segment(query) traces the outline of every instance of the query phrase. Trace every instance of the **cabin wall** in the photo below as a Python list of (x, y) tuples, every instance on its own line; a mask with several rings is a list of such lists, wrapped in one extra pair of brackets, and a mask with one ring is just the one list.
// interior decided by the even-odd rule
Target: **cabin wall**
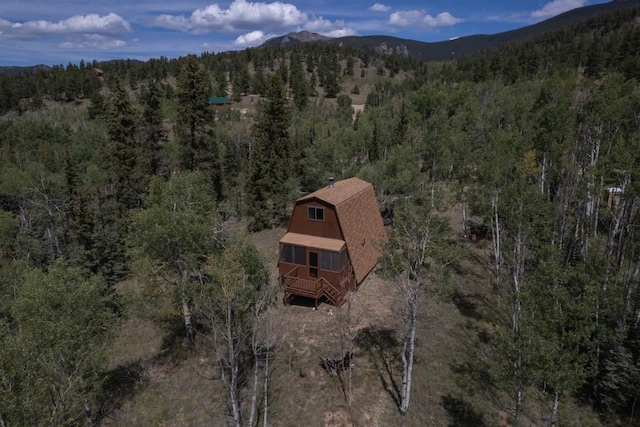
[[(288, 229), (288, 232), (303, 234), (335, 239), (343, 240), (336, 213), (334, 207), (317, 200), (313, 199), (297, 203), (292, 214)], [(324, 208), (324, 220), (312, 220), (308, 219), (308, 206)]]

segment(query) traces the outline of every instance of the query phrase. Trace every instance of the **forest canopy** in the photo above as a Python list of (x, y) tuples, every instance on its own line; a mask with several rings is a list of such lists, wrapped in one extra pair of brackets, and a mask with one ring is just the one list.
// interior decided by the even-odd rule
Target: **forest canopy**
[[(266, 262), (250, 241), (254, 233), (284, 226), (295, 198), (324, 186), (328, 179), (358, 176), (372, 183), (393, 230), (391, 252), (414, 264), (414, 291), (453, 305), (457, 289), (443, 288), (459, 265), (470, 261), (480, 266), (491, 311), (481, 319), (470, 371), (484, 375), (488, 406), (506, 411), (514, 423), (527, 423), (538, 409), (551, 424), (576, 421), (566, 408), (590, 408), (597, 423), (636, 422), (640, 383), (640, 240), (635, 240), (640, 220), (640, 32), (638, 7), (608, 14), (531, 39), (450, 61), (430, 63), (329, 44), (302, 44), (141, 62), (79, 63), (0, 78), (0, 294), (0, 426), (97, 424), (119, 407), (127, 394), (112, 381), (120, 367), (109, 366), (107, 356), (119, 329), (137, 315), (174, 329), (187, 352), (211, 348), (234, 422), (257, 421), (259, 388), (277, 351), (267, 321), (270, 307), (278, 303)], [(408, 238), (421, 235), (434, 239), (417, 265)], [(402, 277), (409, 267), (392, 256), (385, 276)], [(207, 97), (228, 96), (234, 104), (218, 109), (206, 105)], [(462, 211), (463, 223), (445, 227), (445, 212)], [(123, 297), (122, 287), (138, 285), (135, 301)], [(469, 395), (478, 392), (479, 384), (469, 380)], [(444, 284), (440, 292), (432, 292), (436, 280)], [(422, 420), (405, 407), (401, 411)]]

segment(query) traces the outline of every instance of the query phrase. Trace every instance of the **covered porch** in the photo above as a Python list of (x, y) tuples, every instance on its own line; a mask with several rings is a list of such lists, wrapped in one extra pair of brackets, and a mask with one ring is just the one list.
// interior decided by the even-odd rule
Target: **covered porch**
[(332, 304), (338, 306), (343, 304), (347, 294), (354, 284), (345, 244), (342, 240), (311, 236), (294, 233), (287, 233), (280, 242), (279, 276), (284, 289), (284, 304), (290, 303), (294, 296), (313, 299), (316, 307), (320, 299), (325, 298)]

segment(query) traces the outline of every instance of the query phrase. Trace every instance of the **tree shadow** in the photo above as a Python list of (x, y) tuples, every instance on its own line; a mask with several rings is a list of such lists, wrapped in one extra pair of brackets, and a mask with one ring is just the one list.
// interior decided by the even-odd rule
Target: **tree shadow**
[[(183, 318), (179, 316), (171, 316), (160, 321), (160, 326), (164, 332), (161, 343), (159, 352), (149, 358), (148, 362), (155, 364), (163, 364), (167, 363), (174, 366), (189, 357), (193, 350), (189, 348), (186, 336), (186, 331)], [(195, 316), (192, 320), (194, 327), (194, 337), (197, 348), (198, 345), (198, 336), (206, 333), (204, 325), (198, 322)]]
[(464, 294), (456, 290), (452, 298), (454, 304), (458, 310), (463, 316), (468, 317), (475, 319), (479, 319), (482, 317), (478, 310), (478, 304), (477, 300), (482, 297), (476, 294)]
[(398, 349), (400, 345), (392, 329), (375, 325), (371, 325), (361, 330), (358, 334), (355, 339), (357, 346), (370, 356), (373, 362), (379, 378), (384, 389), (391, 397), (399, 408), (400, 406), (401, 395), (400, 389), (394, 375), (393, 365), (397, 360)]
[[(291, 305), (305, 307), (313, 308), (317, 305), (313, 298), (303, 297), (302, 296), (292, 295), (288, 301), (287, 300), (287, 305)], [(326, 302), (321, 298), (318, 302), (318, 307), (322, 302)]]
[(477, 411), (470, 403), (458, 398), (454, 397), (450, 394), (441, 397), (442, 405), (449, 415), (450, 419), (449, 427), (481, 427), (487, 425), (483, 418), (482, 414)]
[(122, 365), (120, 365), (104, 373), (104, 380), (101, 385), (100, 392), (101, 397), (100, 402), (99, 419), (103, 419), (113, 412), (121, 407), (124, 402), (133, 396), (144, 386), (148, 379), (146, 369), (139, 360)]

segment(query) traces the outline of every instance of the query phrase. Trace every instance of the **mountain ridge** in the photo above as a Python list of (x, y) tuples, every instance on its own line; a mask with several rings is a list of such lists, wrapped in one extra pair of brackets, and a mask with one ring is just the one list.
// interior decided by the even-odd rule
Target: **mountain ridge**
[[(613, 0), (607, 3), (585, 6), (568, 11), (538, 23), (512, 30), (493, 34), (480, 34), (465, 36), (443, 41), (433, 42), (427, 42), (384, 35), (350, 36), (320, 40), (324, 43), (337, 43), (362, 48), (379, 53), (398, 54), (420, 60), (431, 61), (437, 61), (448, 60), (490, 49), (512, 42), (542, 35), (544, 33), (582, 22), (602, 14), (640, 5), (640, 0)], [(268, 47), (306, 43), (305, 38), (309, 40), (309, 32), (296, 33), (292, 32), (282, 36), (272, 38), (263, 43), (260, 47)], [(304, 36), (298, 37), (300, 33), (305, 33)], [(310, 33), (322, 37), (327, 37), (314, 33)]]

